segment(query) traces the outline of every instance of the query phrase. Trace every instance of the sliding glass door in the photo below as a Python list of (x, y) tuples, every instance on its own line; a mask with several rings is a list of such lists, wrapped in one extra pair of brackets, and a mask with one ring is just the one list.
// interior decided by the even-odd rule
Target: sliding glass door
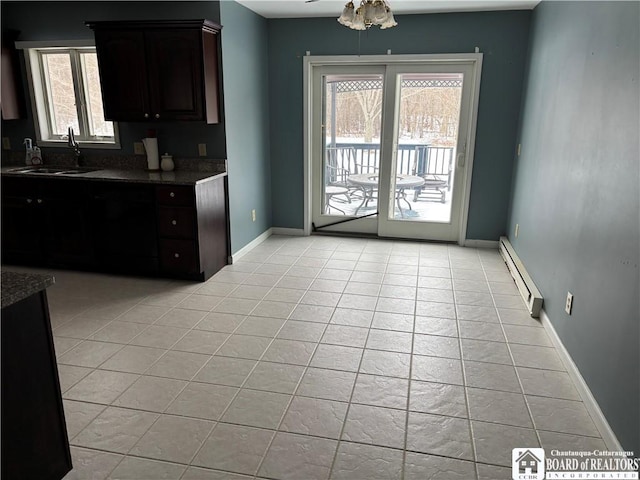
[(311, 132), (312, 221), (315, 227), (327, 231), (377, 234), (381, 236), (453, 241), (460, 238), (468, 176), (470, 130), (475, 109), (474, 104), (475, 66), (473, 62), (434, 61), (421, 63), (397, 63), (373, 65), (331, 65), (317, 66), (312, 69)]

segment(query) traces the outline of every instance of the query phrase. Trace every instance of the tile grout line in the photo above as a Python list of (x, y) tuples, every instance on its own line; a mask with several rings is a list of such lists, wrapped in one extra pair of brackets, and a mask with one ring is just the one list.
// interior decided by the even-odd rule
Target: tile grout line
[[(336, 448), (329, 469), (329, 473), (328, 477), (331, 478), (333, 474), (341, 444), (344, 441), (342, 440), (349, 416), (349, 413), (351, 408), (353, 396), (358, 380), (364, 357), (365, 350), (368, 340), (371, 328), (369, 326), (367, 332), (362, 351), (356, 372), (353, 385), (350, 393), (341, 428), (337, 439)], [(363, 253), (366, 248), (366, 246), (369, 242), (368, 239), (362, 251)], [(358, 256), (361, 257), (362, 253)]]
[[(480, 477), (478, 469), (478, 457), (475, 444), (475, 440), (470, 408), (467, 375), (464, 359), (465, 357), (462, 342), (463, 338), (460, 324), (460, 320), (458, 316), (458, 304), (456, 303), (455, 286), (455, 280), (453, 276), (453, 268), (452, 268), (450, 252), (449, 253), (450, 268), (452, 275), (452, 286), (454, 297), (454, 305), (456, 317), (456, 324), (458, 331), (458, 347), (460, 355), (460, 362), (464, 395), (465, 401), (465, 405), (467, 416), (468, 433), (470, 442), (471, 450), (476, 478)], [(477, 250), (476, 251), (476, 255), (478, 255)]]
[(401, 480), (404, 480), (406, 473), (406, 464), (408, 443), (409, 425), (410, 406), (411, 398), (411, 388), (413, 381), (413, 362), (414, 358), (416, 318), (419, 276), (420, 269), (419, 268), (421, 255), (419, 252), (418, 261), (418, 274), (416, 277), (416, 293), (414, 298), (413, 321), (413, 326), (411, 334), (411, 348), (409, 360), (409, 371), (407, 385), (407, 396), (405, 414), (405, 423), (402, 460), (401, 471)]

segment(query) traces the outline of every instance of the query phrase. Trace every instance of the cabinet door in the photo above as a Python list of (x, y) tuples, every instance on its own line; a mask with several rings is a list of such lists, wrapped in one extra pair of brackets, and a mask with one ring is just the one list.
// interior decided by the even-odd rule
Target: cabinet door
[(44, 183), (43, 187), (41, 207), (46, 219), (46, 227), (44, 231), (44, 242), (47, 253), (47, 264), (54, 266), (65, 266), (85, 267), (93, 265), (93, 236), (91, 230), (91, 218), (89, 210), (89, 202), (88, 185), (84, 182), (56, 180)]
[(92, 202), (96, 256), (101, 268), (111, 270), (144, 273), (153, 273), (158, 271), (158, 245), (153, 187), (149, 185), (144, 185), (103, 182), (96, 182), (92, 187)]
[(22, 178), (10, 178), (2, 177), (2, 256), (3, 262), (8, 263), (29, 264), (34, 265), (41, 264), (44, 260), (44, 252), (41, 232), (44, 219), (42, 212), (41, 203), (38, 202), (40, 191), (40, 185), (38, 181)]
[(0, 109), (3, 120), (12, 120), (26, 118), (26, 110), (21, 79), (19, 57), (17, 50), (13, 46), (14, 42), (18, 36), (18, 32), (8, 30), (3, 33), (1, 52), (1, 63), (0, 74), (1, 96)]
[(202, 47), (202, 31), (194, 29), (176, 29), (178, 30), (155, 31), (146, 31), (146, 41), (149, 81), (153, 117), (160, 120), (198, 120), (203, 119)]
[(96, 30), (95, 35), (102, 89), (105, 116), (106, 120), (121, 121), (140, 121), (150, 117), (149, 92), (147, 81), (147, 73), (145, 57), (144, 34), (138, 31), (106, 30)]

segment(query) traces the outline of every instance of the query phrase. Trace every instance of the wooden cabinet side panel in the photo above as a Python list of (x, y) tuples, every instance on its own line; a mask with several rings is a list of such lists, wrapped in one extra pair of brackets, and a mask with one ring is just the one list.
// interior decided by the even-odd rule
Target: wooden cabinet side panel
[(2, 478), (11, 479), (38, 480), (61, 479), (72, 467), (55, 354), (45, 291), (41, 291), (2, 310), (2, 359), (2, 429), (1, 436)]
[(219, 64), (219, 58), (218, 54), (219, 44), (219, 35), (209, 32), (202, 32), (204, 76), (204, 88), (206, 103), (206, 119), (208, 124), (216, 124), (220, 122)]
[(200, 268), (206, 280), (228, 263), (229, 250), (228, 237), (228, 225), (226, 201), (226, 189), (225, 176), (210, 181), (196, 185), (196, 194), (198, 233), (198, 242), (200, 261)]

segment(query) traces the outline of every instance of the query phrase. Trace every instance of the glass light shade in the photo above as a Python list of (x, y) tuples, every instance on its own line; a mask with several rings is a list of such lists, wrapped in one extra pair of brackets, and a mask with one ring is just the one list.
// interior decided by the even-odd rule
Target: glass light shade
[(355, 10), (353, 2), (348, 2), (345, 6), (341, 15), (337, 20), (341, 24), (347, 26), (351, 26), (353, 22), (355, 14)]
[(379, 25), (384, 23), (387, 19), (387, 9), (383, 1), (379, 0), (375, 0), (373, 4), (374, 10), (372, 19), (374, 23)]
[(355, 11), (355, 14), (354, 19), (351, 26), (349, 27), (355, 30), (366, 30), (366, 28), (365, 21), (363, 13), (363, 9), (364, 8), (360, 7)]
[(380, 26), (381, 29), (385, 29), (397, 26), (397, 23), (394, 18), (393, 14), (390, 9), (387, 9), (387, 14), (388, 14), (387, 18), (384, 23)]
[(373, 22), (375, 9), (372, 1), (370, 0), (365, 0), (363, 7), (364, 13), (363, 11), (365, 25), (369, 25), (370, 26)]

